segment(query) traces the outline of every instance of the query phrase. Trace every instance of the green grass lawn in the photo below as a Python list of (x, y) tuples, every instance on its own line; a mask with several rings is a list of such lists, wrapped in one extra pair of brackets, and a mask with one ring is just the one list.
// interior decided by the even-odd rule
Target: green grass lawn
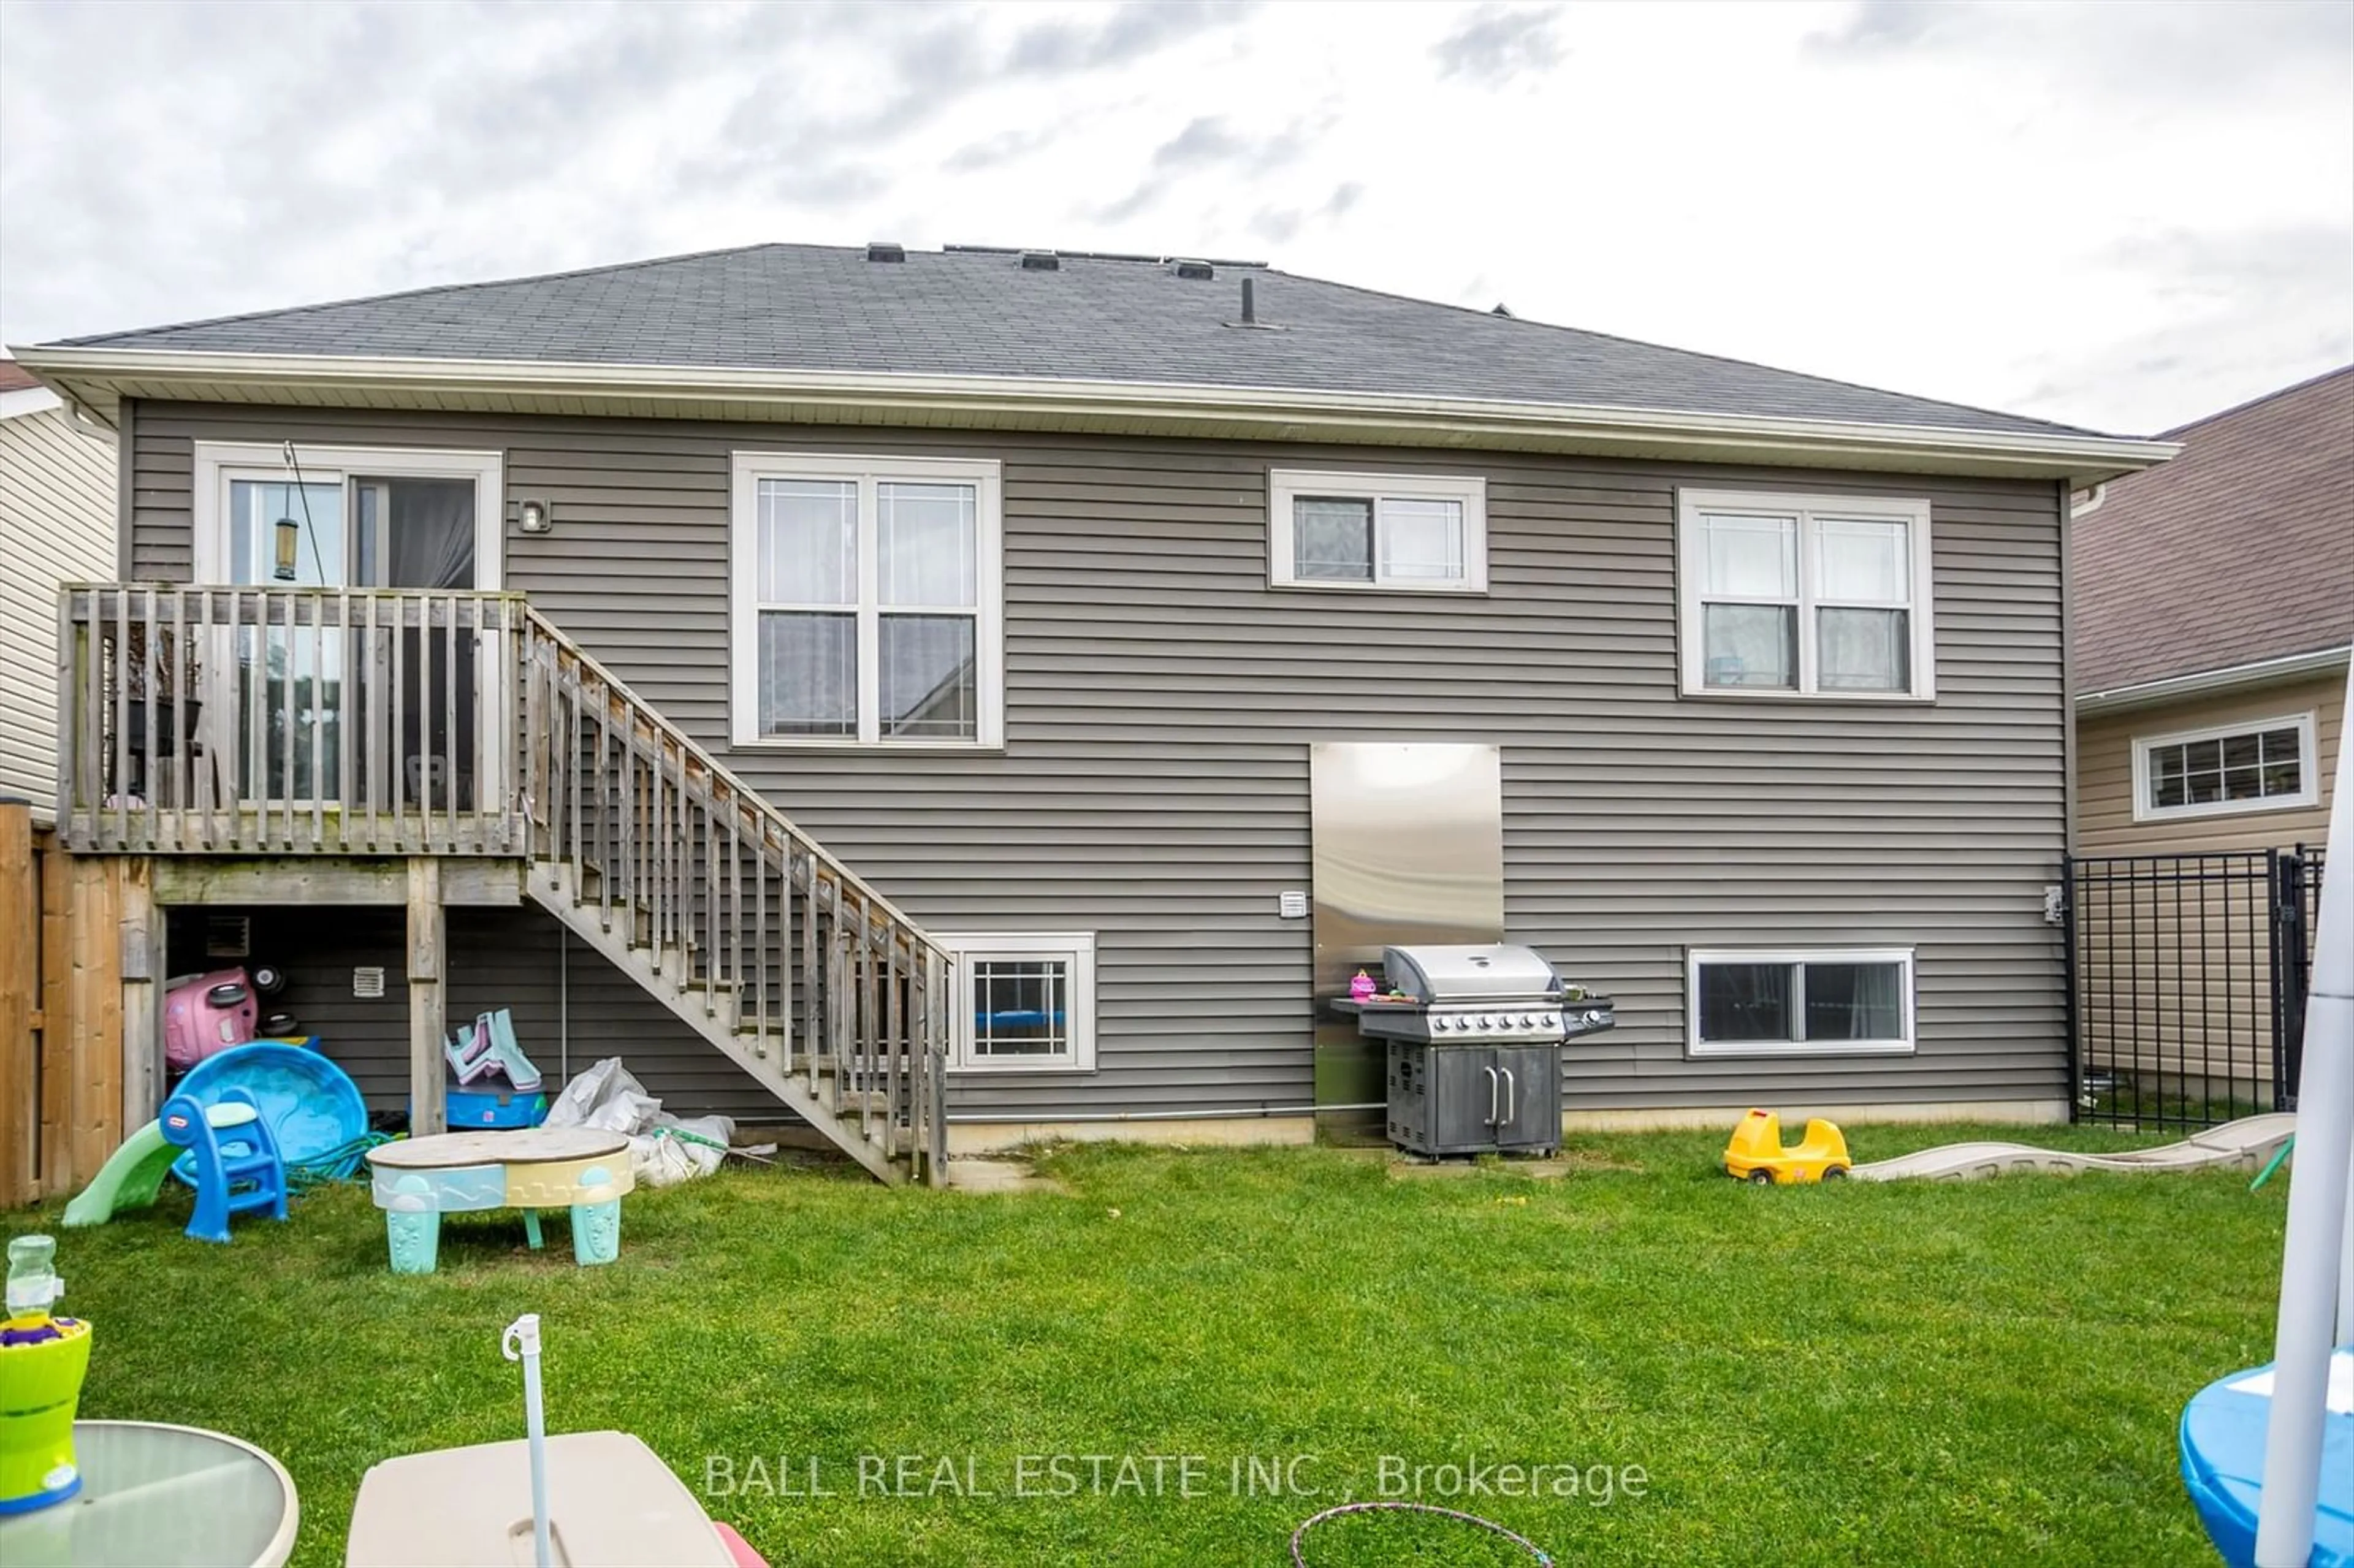
[[(1716, 1173), (1721, 1134), (1579, 1139), (1565, 1178), (1533, 1181), (1506, 1167), (1454, 1178), (1396, 1179), (1379, 1160), (1339, 1150), (1195, 1151), (1068, 1148), (1044, 1162), (1069, 1193), (1000, 1196), (886, 1190), (827, 1171), (746, 1171), (627, 1200), (620, 1263), (577, 1270), (559, 1219), (533, 1255), (511, 1215), (449, 1222), (437, 1277), (390, 1277), (377, 1213), (357, 1188), (305, 1194), (288, 1226), (244, 1221), (227, 1248), (185, 1240), (186, 1199), (60, 1241), (68, 1306), (97, 1327), (84, 1415), (184, 1422), (239, 1434), (282, 1457), (302, 1493), (299, 1563), (338, 1563), (355, 1488), (376, 1459), (521, 1434), (519, 1376), (497, 1351), (501, 1327), (524, 1310), (544, 1315), (551, 1427), (635, 1431), (695, 1487), (733, 1468), (739, 1488), (707, 1502), (776, 1564), (1279, 1564), (1299, 1520), (1344, 1498), (1379, 1496), (1384, 1464), (1576, 1466), (1583, 1496), (1444, 1496), (1434, 1467), (1420, 1494), (1507, 1523), (1569, 1563), (2198, 1563), (2212, 1560), (2177, 1478), (2174, 1425), (2188, 1396), (2221, 1373), (2267, 1359), (2286, 1181), (2251, 1195), (2241, 1173), (1755, 1190)], [(1384, 1517), (1346, 1520), (1311, 1538), (1311, 1564), (1499, 1564), (1517, 1560), (1458, 1528)], [(1860, 1129), (1850, 1139), (1860, 1160), (1981, 1134), (1982, 1129)], [(1282, 1460), (1299, 1494), (1235, 1488), (1235, 1464)], [(859, 1496), (861, 1455), (927, 1494)], [(832, 1497), (775, 1496), (745, 1481), (808, 1483), (811, 1461)], [(2120, 1135), (2043, 1129), (2037, 1141), (2121, 1148)], [(1136, 1455), (1137, 1487), (1081, 1457)], [(39, 1212), (0, 1218), (7, 1234), (39, 1226)]]

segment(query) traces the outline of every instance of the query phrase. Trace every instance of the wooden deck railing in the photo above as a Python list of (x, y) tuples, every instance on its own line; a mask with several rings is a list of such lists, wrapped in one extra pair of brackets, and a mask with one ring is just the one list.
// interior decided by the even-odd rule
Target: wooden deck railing
[(154, 853), (520, 853), (514, 779), (521, 745), (514, 725), (514, 673), (521, 664), (525, 609), (520, 596), (453, 591), (69, 585), (60, 593), (58, 825), (68, 847), (78, 851)]
[(516, 595), (450, 591), (69, 585), (60, 594), (58, 825), (66, 847), (83, 853), (194, 854), (498, 855), (533, 862), (535, 892), (724, 1050), (812, 1116), (832, 1115), (897, 1171), (945, 1169), (944, 1070), (949, 1023), (949, 959), (924, 932)]

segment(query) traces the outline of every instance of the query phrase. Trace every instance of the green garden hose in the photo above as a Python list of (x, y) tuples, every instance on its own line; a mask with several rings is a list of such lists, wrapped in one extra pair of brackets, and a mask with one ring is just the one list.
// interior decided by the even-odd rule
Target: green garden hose
[(2292, 1133), (2251, 1184), (2250, 1192), (2260, 1190), (2289, 1157), (2294, 1146), (2295, 1137)]

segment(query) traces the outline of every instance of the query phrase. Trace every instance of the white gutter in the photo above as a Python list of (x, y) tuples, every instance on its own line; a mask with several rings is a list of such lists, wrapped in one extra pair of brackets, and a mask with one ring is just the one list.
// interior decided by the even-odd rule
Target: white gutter
[(2133, 708), (2187, 697), (2211, 694), (2309, 675), (2324, 674), (2348, 668), (2354, 648), (2339, 646), (2085, 694), (2075, 699), (2075, 712), (2084, 715)]
[(1087, 380), (533, 361), (209, 353), (35, 345), (12, 350), (21, 363), (47, 378), (99, 383), (185, 383), (205, 387), (374, 390), (664, 402), (726, 402), (756, 407), (839, 403), (900, 411), (997, 412), (1031, 418), (1127, 415), (1166, 422), (1267, 425), (1270, 435), (1306, 439), (1342, 427), (1401, 439), (1443, 431), (1472, 445), (1484, 437), (1553, 433), (1664, 450), (1682, 446), (1748, 449), (1785, 462), (1802, 457), (1829, 463), (1857, 456), (1964, 459), (2041, 476), (2105, 476), (2149, 467), (2176, 454), (2178, 444), (2129, 439), (1691, 413), (1673, 410), (1280, 388)]

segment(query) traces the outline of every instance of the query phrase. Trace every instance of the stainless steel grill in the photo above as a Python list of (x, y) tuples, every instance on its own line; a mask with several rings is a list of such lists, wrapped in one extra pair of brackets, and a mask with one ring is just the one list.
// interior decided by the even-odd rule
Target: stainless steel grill
[(1530, 948), (1513, 945), (1390, 947), (1383, 959), (1390, 991), (1355, 1007), (1360, 1032), (1378, 1038), (1437, 1044), (1547, 1044), (1606, 1029), (1615, 1024), (1614, 1003), (1564, 980), (1547, 959)]
[(1614, 1026), (1614, 1003), (1564, 980), (1543, 957), (1524, 946), (1435, 946), (1389, 947), (1383, 959), (1389, 990), (1348, 1007), (1363, 1033), (1384, 1040), (1388, 1134), (1393, 1142), (1413, 1152), (1438, 1156), (1499, 1151), (1541, 1152), (1559, 1148), (1562, 1131), (1560, 1043)]

